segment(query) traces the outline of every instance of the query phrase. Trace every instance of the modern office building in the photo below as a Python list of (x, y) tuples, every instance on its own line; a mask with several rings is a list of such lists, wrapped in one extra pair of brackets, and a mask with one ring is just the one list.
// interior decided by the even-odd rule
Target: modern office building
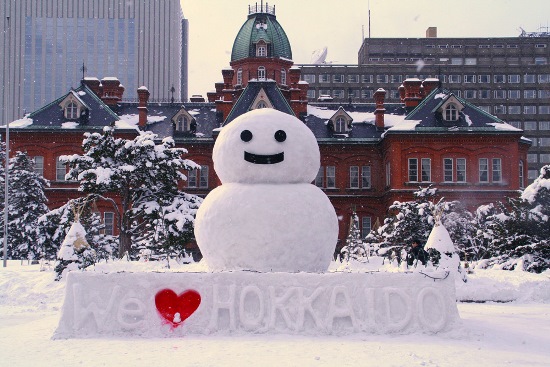
[(433, 77), (440, 79), (444, 87), (487, 112), (497, 116), (514, 126), (525, 130), (525, 136), (532, 140), (532, 146), (528, 154), (529, 180), (536, 178), (541, 167), (550, 163), (550, 33), (523, 33), (520, 37), (498, 38), (437, 38), (437, 28), (429, 27), (425, 38), (365, 38), (358, 54), (358, 65), (319, 64), (315, 65), (301, 65), (303, 80), (309, 83), (308, 100), (313, 101), (319, 99), (342, 103), (357, 102), (370, 102), (377, 88), (388, 90), (387, 103), (401, 103), (399, 87), (406, 78), (423, 79)]
[[(148, 85), (152, 100), (187, 100), (187, 21), (183, 16), (179, 0), (7, 0), (0, 3), (0, 26), (4, 33), (0, 39), (0, 48), (3, 52), (0, 58), (0, 83), (3, 87), (0, 91), (2, 106), (0, 121), (4, 121), (7, 112), (2, 109), (9, 102), (7, 118), (11, 121), (39, 108), (72, 87), (78, 87), (83, 74), (101, 78), (117, 76), (127, 90), (124, 97), (137, 100), (136, 89), (142, 85)], [(9, 87), (9, 100), (5, 99)]]

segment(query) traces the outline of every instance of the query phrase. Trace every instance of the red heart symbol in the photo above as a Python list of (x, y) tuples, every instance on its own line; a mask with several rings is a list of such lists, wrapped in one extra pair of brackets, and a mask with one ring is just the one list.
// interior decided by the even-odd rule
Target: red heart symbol
[(185, 320), (196, 311), (201, 302), (201, 297), (199, 293), (193, 290), (187, 290), (178, 296), (175, 292), (170, 289), (162, 289), (155, 296), (155, 304), (159, 313), (164, 319), (175, 327), (179, 326)]

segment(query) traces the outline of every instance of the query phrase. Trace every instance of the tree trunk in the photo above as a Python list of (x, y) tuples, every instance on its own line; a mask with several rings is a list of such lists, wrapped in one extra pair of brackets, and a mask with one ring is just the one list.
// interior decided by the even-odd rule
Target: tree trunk
[(131, 236), (129, 232), (130, 226), (128, 212), (130, 208), (130, 195), (128, 187), (124, 187), (122, 193), (122, 203), (121, 220), (119, 240), (119, 249), (118, 258), (124, 258), (125, 254), (130, 252), (131, 248)]

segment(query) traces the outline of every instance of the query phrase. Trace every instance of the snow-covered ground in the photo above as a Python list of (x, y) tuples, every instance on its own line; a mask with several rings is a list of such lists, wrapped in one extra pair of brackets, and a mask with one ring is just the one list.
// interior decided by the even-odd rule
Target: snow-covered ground
[[(473, 366), (550, 366), (550, 273), (532, 274), (518, 271), (486, 270), (475, 270), (466, 283), (457, 282), (457, 298), (467, 301), (489, 301), (484, 303), (459, 302), (458, 307), (462, 321), (460, 326), (451, 331), (434, 335), (418, 333), (406, 335), (358, 335), (342, 337), (310, 337), (275, 335), (260, 335), (229, 337), (213, 336), (192, 336), (165, 339), (115, 338), (51, 340), (58, 323), (64, 294), (65, 281), (54, 282), (54, 270), (39, 272), (39, 266), (10, 261), (7, 268), (0, 268), (0, 366), (7, 366), (232, 366)], [(137, 264), (120, 263), (113, 265), (95, 267), (97, 271), (158, 271), (160, 263), (145, 263)], [(187, 270), (202, 271), (201, 264), (186, 265)], [(173, 264), (172, 270), (178, 271), (178, 264)]]

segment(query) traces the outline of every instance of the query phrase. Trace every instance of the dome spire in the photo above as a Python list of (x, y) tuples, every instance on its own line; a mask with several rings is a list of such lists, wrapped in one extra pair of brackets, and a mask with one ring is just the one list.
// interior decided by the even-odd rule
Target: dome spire
[(249, 16), (255, 14), (262, 13), (269, 14), (275, 16), (275, 6), (274, 4), (271, 8), (268, 4), (268, 2), (266, 2), (264, 7), (264, 5), (263, 0), (262, 0), (259, 7), (258, 8), (258, 4), (256, 1), (255, 5), (249, 5), (248, 8), (248, 14)]

